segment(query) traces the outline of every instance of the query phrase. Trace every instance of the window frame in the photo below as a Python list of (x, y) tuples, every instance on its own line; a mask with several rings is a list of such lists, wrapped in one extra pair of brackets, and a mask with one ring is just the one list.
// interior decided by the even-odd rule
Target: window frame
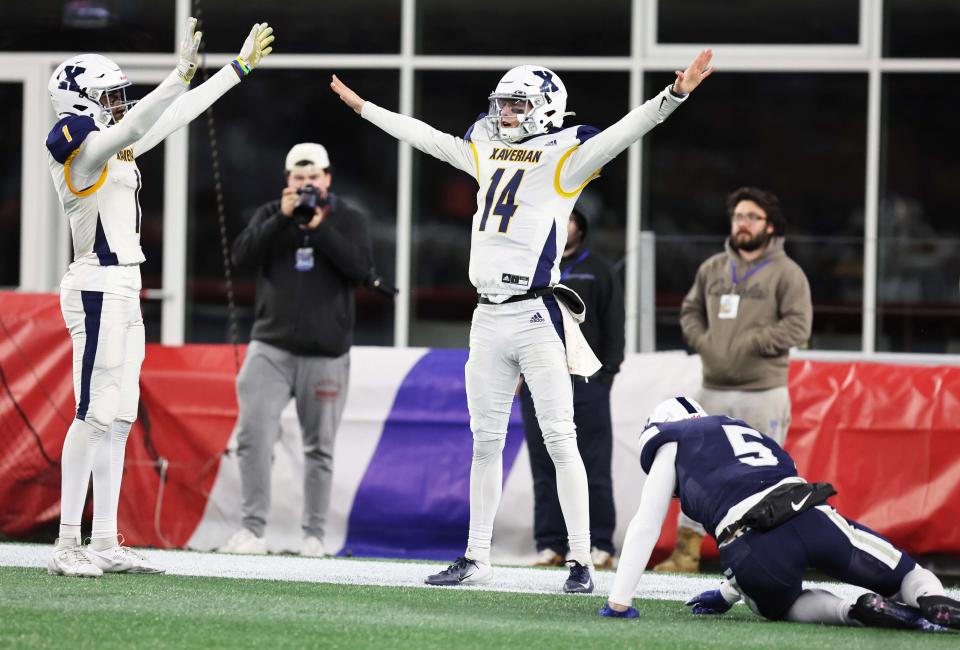
[[(877, 311), (877, 265), (882, 75), (886, 72), (960, 72), (960, 59), (883, 58), (883, 11), (879, 3), (860, 0), (859, 42), (842, 46), (804, 45), (723, 45), (714, 48), (718, 69), (755, 72), (851, 71), (868, 74), (866, 161), (863, 178), (865, 219), (864, 238), (863, 331), (860, 355), (876, 359)], [(0, 80), (24, 83), (22, 176), (22, 195), (39, 197), (28, 219), (21, 201), (21, 291), (51, 291), (57, 287), (69, 247), (69, 227), (61, 220), (59, 204), (51, 186), (45, 156), (38, 145), (54, 120), (46, 91), (47, 79), (64, 54), (56, 52), (20, 53), (0, 52)], [(313, 55), (275, 53), (263, 65), (270, 68), (392, 69), (400, 73), (399, 105), (387, 107), (413, 115), (415, 71), (464, 69), (501, 71), (517, 65), (519, 56), (440, 56), (415, 54), (415, 0), (401, 0), (401, 45), (399, 54)], [(629, 76), (629, 99), (632, 106), (640, 105), (645, 74), (675, 70), (705, 44), (660, 44), (656, 30), (659, 0), (632, 0), (629, 57), (537, 57), (541, 64), (565, 69), (626, 71)], [(163, 290), (164, 310), (163, 343), (182, 344), (184, 326), (185, 264), (178, 243), (185, 242), (187, 194), (186, 172), (189, 149), (187, 135), (174, 135), (166, 144), (164, 203), (165, 211)], [(649, 329), (651, 289), (639, 272), (650, 263), (639, 252), (649, 245), (650, 234), (641, 232), (643, 150), (638, 143), (625, 152), (628, 168), (626, 231), (626, 261), (627, 352), (653, 351), (657, 348)], [(396, 301), (393, 344), (403, 348), (409, 343), (412, 183), (412, 148), (398, 142), (396, 283), (401, 292)], [(176, 47), (173, 42), (168, 53), (107, 53), (128, 70), (158, 75), (171, 68)], [(191, 0), (175, 0), (176, 43), (191, 8)], [(209, 53), (206, 62), (213, 69), (228, 62), (235, 53)], [(35, 242), (44, 240), (56, 255), (35, 255)], [(960, 355), (935, 355), (940, 362), (960, 364)], [(898, 359), (924, 359), (924, 355), (894, 353)], [(857, 358), (856, 354), (842, 352), (843, 359)], [(801, 352), (801, 357), (831, 352)], [(342, 119), (355, 119), (345, 111)]]

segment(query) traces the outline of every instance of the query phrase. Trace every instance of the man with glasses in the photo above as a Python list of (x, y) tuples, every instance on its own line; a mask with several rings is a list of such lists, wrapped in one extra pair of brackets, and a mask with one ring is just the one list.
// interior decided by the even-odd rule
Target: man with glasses
[[(703, 369), (703, 384), (697, 399), (709, 413), (725, 413), (765, 432), (782, 446), (790, 421), (790, 400), (787, 385), (790, 348), (804, 344), (811, 333), (812, 307), (809, 284), (803, 271), (784, 251), (786, 224), (778, 198), (772, 193), (751, 186), (736, 190), (726, 198), (731, 229), (724, 251), (711, 257), (700, 266), (694, 284), (683, 301), (680, 318), (685, 341), (700, 355)], [(700, 546), (705, 532), (700, 524), (681, 513), (678, 522), (677, 543), (671, 556), (653, 569), (659, 572), (699, 572)]]

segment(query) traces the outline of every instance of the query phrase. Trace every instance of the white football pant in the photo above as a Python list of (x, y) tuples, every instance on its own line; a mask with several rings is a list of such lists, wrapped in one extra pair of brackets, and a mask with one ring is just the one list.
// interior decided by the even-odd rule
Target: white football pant
[(77, 407), (76, 419), (82, 420), (100, 430), (107, 430), (116, 418), (130, 423), (136, 419), (139, 397), (139, 374), (145, 351), (145, 338), (139, 298), (107, 293), (66, 289), (61, 291), (61, 310), (73, 342), (73, 375), (75, 396)]
[(79, 541), (81, 517), (92, 469), (94, 473), (94, 523), (92, 538), (106, 547), (117, 544), (117, 509), (127, 433), (136, 416), (139, 398), (139, 375), (145, 348), (144, 330), (138, 298), (106, 293), (65, 289), (61, 291), (61, 310), (73, 342), (73, 376), (77, 412), (65, 439), (62, 456), (61, 517), (60, 538)]
[(522, 372), (530, 390), (546, 447), (555, 465), (558, 494), (567, 529), (571, 557), (586, 565), (590, 562), (589, 506), (586, 472), (576, 444), (572, 387), (563, 340), (560, 308), (552, 294), (543, 297), (498, 305), (479, 304), (475, 310), (471, 326), (469, 358), (465, 368), (466, 388), (474, 443), (470, 485), (470, 519), (467, 558), (489, 563), (493, 524), (502, 493), (502, 456), (510, 414), (519, 376)]

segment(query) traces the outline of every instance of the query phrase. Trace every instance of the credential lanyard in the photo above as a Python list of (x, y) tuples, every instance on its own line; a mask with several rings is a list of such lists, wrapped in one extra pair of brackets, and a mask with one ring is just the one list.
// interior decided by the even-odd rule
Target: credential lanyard
[(561, 272), (560, 279), (562, 281), (569, 277), (576, 266), (587, 258), (590, 254), (589, 250), (584, 250), (584, 252), (573, 261), (571, 265)]
[(740, 283), (746, 280), (755, 273), (772, 261), (769, 259), (762, 262), (751, 269), (744, 275), (738, 279), (737, 274), (736, 263), (731, 260), (730, 267), (731, 265), (732, 282), (735, 287)]

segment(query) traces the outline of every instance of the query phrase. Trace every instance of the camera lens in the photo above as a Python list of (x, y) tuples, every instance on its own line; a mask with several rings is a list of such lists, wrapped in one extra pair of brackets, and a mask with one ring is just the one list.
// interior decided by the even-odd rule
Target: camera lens
[(310, 185), (306, 185), (298, 190), (298, 200), (294, 208), (294, 215), (299, 218), (309, 220), (313, 218), (318, 204), (318, 193), (316, 188)]

